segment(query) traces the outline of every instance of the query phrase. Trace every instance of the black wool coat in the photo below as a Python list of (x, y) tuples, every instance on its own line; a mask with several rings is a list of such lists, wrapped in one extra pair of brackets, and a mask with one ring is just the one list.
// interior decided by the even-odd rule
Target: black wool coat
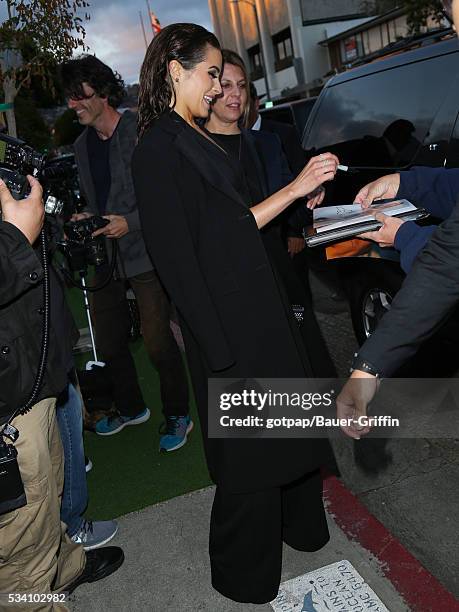
[(245, 492), (285, 484), (320, 466), (329, 449), (325, 441), (306, 439), (209, 439), (207, 435), (207, 381), (209, 377), (279, 378), (312, 376), (301, 356), (293, 318), (283, 300), (253, 215), (229, 179), (230, 172), (222, 153), (186, 123), (175, 113), (162, 115), (144, 134), (134, 153), (132, 169), (145, 243), (159, 275), (179, 313), (203, 433), (206, 456), (211, 477), (218, 484), (233, 492)]

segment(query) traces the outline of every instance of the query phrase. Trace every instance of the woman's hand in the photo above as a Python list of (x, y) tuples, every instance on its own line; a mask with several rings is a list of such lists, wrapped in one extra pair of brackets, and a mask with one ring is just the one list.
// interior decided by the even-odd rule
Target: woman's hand
[(318, 206), (323, 202), (325, 195), (325, 189), (322, 185), (310, 193), (306, 195), (308, 200), (307, 204), (307, 208), (311, 209), (311, 210)]
[[(300, 198), (303, 198), (318, 189), (324, 182), (332, 180), (336, 174), (337, 168), (339, 162), (337, 157), (330, 153), (324, 153), (320, 155), (312, 158), (297, 177), (292, 182), (250, 209), (255, 219), (258, 229), (262, 228), (294, 202)], [(322, 201), (323, 197), (323, 193), (318, 193), (318, 195), (313, 197), (313, 206)]]
[(308, 163), (294, 181), (290, 184), (290, 188), (295, 199), (301, 198), (314, 191), (325, 182), (333, 180), (335, 176), (339, 162), (338, 158), (331, 153), (323, 153), (310, 159)]

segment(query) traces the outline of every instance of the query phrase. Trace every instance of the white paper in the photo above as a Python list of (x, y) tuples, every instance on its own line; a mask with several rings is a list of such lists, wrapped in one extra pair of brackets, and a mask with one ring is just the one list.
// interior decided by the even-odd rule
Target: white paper
[(337, 612), (341, 611), (350, 612), (390, 612), (374, 592), (348, 560), (342, 560), (285, 582), (280, 585), (278, 597), (270, 603), (275, 612)]
[(362, 209), (361, 205), (357, 204), (332, 206), (322, 208), (314, 209), (313, 214), (313, 224), (314, 230), (318, 233), (332, 230), (368, 221), (374, 220), (374, 212), (381, 212), (389, 216), (394, 216), (399, 214), (416, 210), (416, 208), (411, 202), (403, 199), (380, 203), (376, 202), (367, 209)]

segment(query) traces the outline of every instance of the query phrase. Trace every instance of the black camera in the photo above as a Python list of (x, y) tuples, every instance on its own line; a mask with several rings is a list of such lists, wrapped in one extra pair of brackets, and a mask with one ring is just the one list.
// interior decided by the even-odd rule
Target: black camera
[(17, 450), (13, 445), (4, 443), (2, 436), (0, 434), (0, 515), (24, 506), (27, 502), (23, 484), (17, 461)]
[[(46, 179), (45, 164), (45, 156), (26, 144), (24, 141), (8, 136), (4, 134), (0, 134), (0, 176), (5, 182), (13, 197), (17, 200), (23, 199), (29, 192), (29, 184), (27, 179), (27, 175), (32, 175), (41, 180)], [(49, 214), (56, 215), (61, 213), (63, 206), (63, 202), (54, 195), (49, 192), (44, 184), (44, 194), (45, 212)]]
[(93, 232), (107, 225), (109, 220), (99, 216), (95, 215), (78, 221), (69, 222), (64, 225), (64, 231), (68, 239), (60, 245), (67, 259), (70, 269), (75, 272), (85, 271), (88, 265), (92, 265), (99, 266), (107, 263), (108, 259), (103, 236), (92, 237)]

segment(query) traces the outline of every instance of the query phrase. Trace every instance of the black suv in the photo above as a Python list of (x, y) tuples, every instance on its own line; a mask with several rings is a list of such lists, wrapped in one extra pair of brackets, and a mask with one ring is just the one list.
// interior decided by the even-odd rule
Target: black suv
[(292, 125), (296, 128), (299, 138), (301, 138), (308, 118), (318, 97), (311, 97), (303, 99), (287, 102), (266, 108), (260, 110), (260, 114), (264, 117), (268, 119)]
[[(444, 32), (435, 36), (428, 36), (418, 44), (417, 48), (383, 58), (333, 77), (322, 91), (309, 117), (301, 143), (309, 156), (329, 150), (338, 156), (342, 164), (357, 168), (353, 173), (338, 172), (335, 181), (327, 186), (325, 204), (350, 204), (360, 188), (380, 176), (415, 166), (455, 167), (459, 165), (459, 46), (456, 36)], [(361, 344), (373, 331), (381, 317), (390, 307), (391, 300), (402, 284), (404, 276), (398, 262), (398, 255), (394, 249), (382, 249), (371, 243), (363, 256), (331, 260), (326, 265), (338, 268), (340, 278), (345, 279), (345, 288), (349, 297), (354, 328), (358, 340)]]

